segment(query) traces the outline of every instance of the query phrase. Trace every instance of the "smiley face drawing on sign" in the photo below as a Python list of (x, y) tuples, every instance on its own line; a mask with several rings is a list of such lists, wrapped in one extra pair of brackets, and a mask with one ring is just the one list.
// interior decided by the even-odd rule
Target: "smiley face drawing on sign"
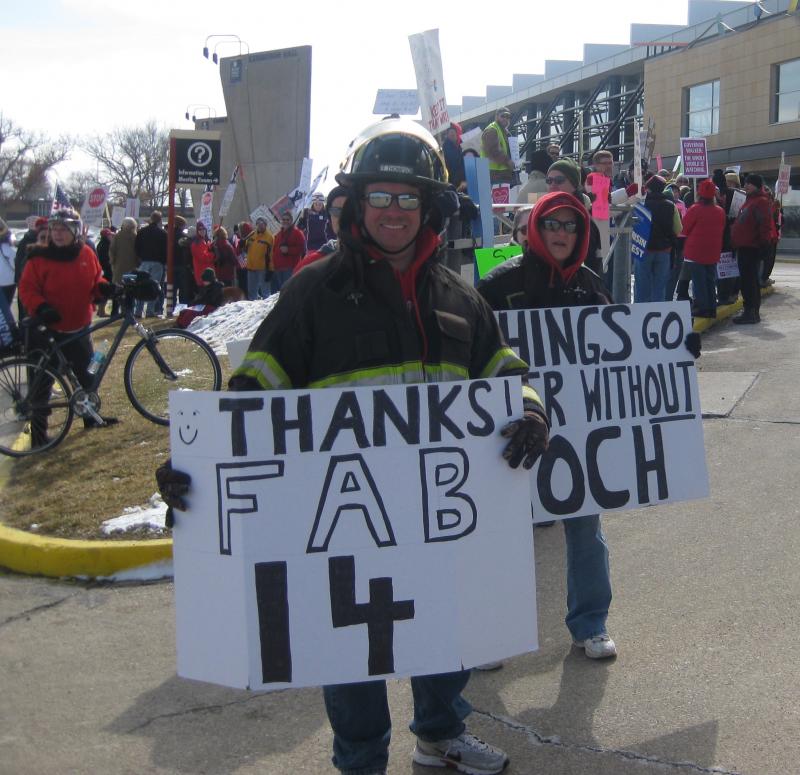
[(197, 424), (199, 413), (197, 410), (188, 411), (180, 410), (177, 417), (178, 423), (178, 434), (181, 441), (188, 446), (194, 443), (197, 438), (199, 432), (199, 428)]

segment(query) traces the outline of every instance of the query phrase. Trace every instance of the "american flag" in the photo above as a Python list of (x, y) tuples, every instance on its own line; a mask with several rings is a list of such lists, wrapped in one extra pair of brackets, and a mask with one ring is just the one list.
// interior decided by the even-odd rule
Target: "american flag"
[(71, 208), (71, 204), (65, 192), (58, 182), (56, 184), (55, 193), (52, 204), (51, 212), (53, 213), (62, 208)]

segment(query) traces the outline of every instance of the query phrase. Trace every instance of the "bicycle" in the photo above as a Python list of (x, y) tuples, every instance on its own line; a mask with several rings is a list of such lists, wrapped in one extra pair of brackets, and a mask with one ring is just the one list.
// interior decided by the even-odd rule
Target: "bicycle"
[[(48, 337), (48, 347), (0, 360), (0, 453), (14, 457), (22, 457), (43, 452), (56, 446), (66, 437), (75, 416), (90, 418), (98, 425), (105, 424), (99, 413), (101, 402), (97, 392), (127, 330), (132, 327), (141, 338), (133, 347), (125, 364), (123, 381), (127, 396), (134, 408), (147, 419), (159, 425), (169, 425), (168, 397), (170, 390), (219, 390), (222, 382), (221, 366), (213, 350), (203, 339), (183, 329), (169, 328), (153, 331), (142, 324), (133, 314), (134, 302), (146, 294), (140, 275), (124, 275), (122, 286), (114, 292), (120, 302), (120, 311), (57, 343), (35, 317), (23, 321), (23, 325), (34, 325)], [(88, 388), (82, 386), (61, 348), (118, 322), (122, 322), (104, 359), (100, 364)]]

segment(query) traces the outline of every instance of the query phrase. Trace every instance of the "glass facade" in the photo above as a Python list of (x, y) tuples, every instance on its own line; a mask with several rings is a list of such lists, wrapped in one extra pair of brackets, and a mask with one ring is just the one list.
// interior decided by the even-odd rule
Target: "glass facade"
[(779, 123), (800, 120), (800, 59), (794, 60), (775, 65), (775, 98), (773, 116), (773, 121)]
[(720, 81), (713, 81), (686, 88), (686, 112), (684, 129), (687, 137), (705, 137), (719, 132)]

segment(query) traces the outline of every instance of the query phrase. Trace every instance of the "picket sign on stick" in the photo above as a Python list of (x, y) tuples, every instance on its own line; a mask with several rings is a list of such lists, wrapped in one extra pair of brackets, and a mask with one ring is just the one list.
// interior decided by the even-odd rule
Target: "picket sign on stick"
[(171, 447), (175, 467), (193, 476), (188, 512), (178, 512), (174, 535), (178, 675), (240, 688), (267, 689), (354, 682), (453, 671), (537, 649), (536, 601), (528, 474), (508, 467), (501, 454), (506, 442), (499, 429), (522, 414), (520, 377), (455, 382), (356, 388), (232, 393), (174, 392), (170, 395)]
[(695, 361), (684, 345), (685, 337), (692, 329), (689, 302), (660, 303), (523, 310), (497, 313), (501, 329), (509, 343), (530, 366), (529, 379), (544, 401), (551, 423), (550, 448), (531, 471), (531, 496), (535, 522), (593, 514), (705, 497), (709, 494)]

